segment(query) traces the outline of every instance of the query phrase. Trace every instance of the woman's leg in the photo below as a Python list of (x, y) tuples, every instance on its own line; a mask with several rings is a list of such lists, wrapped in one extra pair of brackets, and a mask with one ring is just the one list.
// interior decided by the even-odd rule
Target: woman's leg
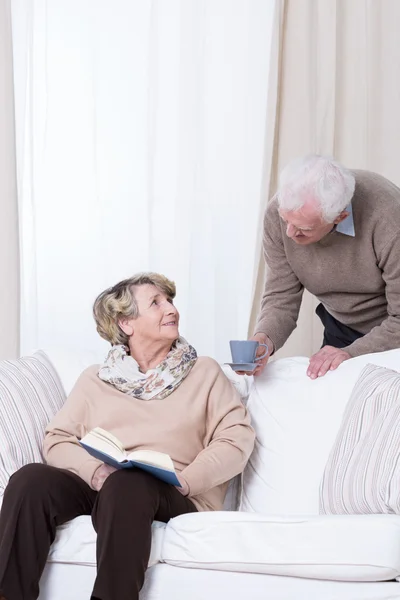
[(138, 469), (117, 471), (108, 477), (98, 495), (92, 515), (93, 524), (98, 534), (97, 541), (97, 576), (93, 592), (92, 599), (103, 600), (138, 600), (150, 554), (151, 542), (151, 527), (153, 520), (167, 522), (172, 518), (181, 514), (198, 511), (193, 503), (175, 488)]
[(86, 514), (90, 515), (97, 495), (81, 478), (71, 472), (40, 464), (31, 464), (22, 468), (12, 476), (6, 489), (0, 514), (0, 597), (2, 593), (7, 600), (36, 600), (39, 594), (39, 581), (46, 562), (50, 546), (55, 538), (56, 527), (80, 515)]

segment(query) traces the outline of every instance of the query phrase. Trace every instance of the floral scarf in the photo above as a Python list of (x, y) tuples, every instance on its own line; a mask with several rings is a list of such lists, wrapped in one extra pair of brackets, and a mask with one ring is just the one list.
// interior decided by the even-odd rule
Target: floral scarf
[(174, 342), (168, 355), (160, 364), (144, 373), (139, 370), (139, 366), (135, 359), (129, 355), (125, 346), (121, 345), (113, 346), (107, 356), (104, 364), (99, 370), (98, 375), (100, 379), (114, 386), (120, 391), (142, 400), (162, 400), (174, 391), (188, 375), (197, 360), (196, 350), (186, 342), (184, 338), (180, 337)]

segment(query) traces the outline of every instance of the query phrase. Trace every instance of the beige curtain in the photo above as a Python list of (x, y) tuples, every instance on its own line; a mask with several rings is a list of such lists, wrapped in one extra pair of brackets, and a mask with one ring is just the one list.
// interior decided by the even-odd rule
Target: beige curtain
[[(265, 171), (265, 204), (275, 190), (277, 175), (282, 167), (292, 158), (310, 153), (331, 154), (348, 167), (368, 169), (384, 175), (400, 186), (399, 158), (400, 154), (400, 0), (277, 0), (277, 7), (270, 82), (270, 105), (268, 111), (268, 136)], [(322, 330), (314, 311), (317, 301), (305, 293), (297, 328), (277, 356), (309, 355), (320, 347)], [(252, 332), (260, 303), (264, 280), (264, 266), (260, 247), (260, 260), (250, 327)]]
[(19, 266), (16, 180), (15, 151), (13, 87), (10, 0), (0, 0), (0, 216), (0, 281), (1, 285), (0, 304), (0, 359), (7, 358), (13, 358), (18, 355), (19, 337)]

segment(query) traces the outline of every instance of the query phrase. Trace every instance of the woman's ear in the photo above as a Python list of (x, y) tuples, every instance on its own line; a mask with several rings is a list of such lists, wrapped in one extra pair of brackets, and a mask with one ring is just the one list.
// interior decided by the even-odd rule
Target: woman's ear
[(134, 330), (133, 323), (133, 319), (125, 318), (127, 319), (121, 319), (118, 321), (118, 325), (123, 332), (127, 335), (132, 337)]

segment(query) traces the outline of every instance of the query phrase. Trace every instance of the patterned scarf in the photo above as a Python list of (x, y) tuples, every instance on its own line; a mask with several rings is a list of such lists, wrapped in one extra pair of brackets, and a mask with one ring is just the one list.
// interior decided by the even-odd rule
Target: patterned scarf
[(98, 373), (99, 378), (108, 383), (115, 386), (118, 390), (141, 400), (162, 400), (174, 391), (188, 375), (197, 360), (196, 350), (186, 342), (184, 338), (180, 337), (174, 342), (168, 355), (160, 364), (144, 373), (139, 370), (139, 366), (135, 359), (128, 354), (125, 346), (121, 345), (113, 346), (107, 356), (104, 364), (100, 369)]

